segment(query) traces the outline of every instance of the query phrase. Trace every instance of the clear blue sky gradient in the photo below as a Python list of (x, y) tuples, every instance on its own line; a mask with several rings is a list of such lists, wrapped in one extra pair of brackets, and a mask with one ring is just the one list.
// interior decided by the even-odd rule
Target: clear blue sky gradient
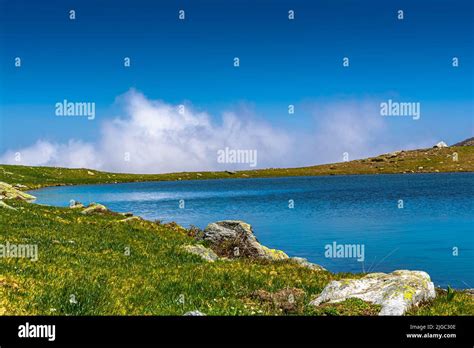
[[(259, 116), (270, 122), (305, 129), (310, 115), (300, 115), (298, 122), (287, 125), (287, 105), (316, 101), (337, 101), (341, 99), (388, 98), (422, 102), (428, 120), (418, 126), (430, 130), (430, 134), (453, 142), (472, 135), (474, 87), (473, 82), (474, 4), (473, 0), (361, 1), (336, 0), (316, 1), (235, 0), (149, 1), (140, 0), (66, 1), (0, 1), (0, 114), (1, 126), (0, 153), (8, 149), (29, 145), (39, 137), (63, 142), (70, 138), (93, 140), (98, 134), (99, 122), (91, 123), (82, 119), (65, 121), (54, 117), (54, 104), (64, 99), (75, 101), (95, 101), (103, 119), (115, 116), (110, 108), (116, 97), (133, 87), (151, 98), (177, 104), (186, 101), (216, 115), (228, 106), (244, 103), (253, 104)], [(450, 65), (453, 55), (460, 58), (460, 67), (455, 69)], [(351, 67), (345, 70), (341, 63), (344, 56), (350, 57)], [(407, 129), (394, 125), (393, 131), (407, 137)], [(290, 22), (286, 16), (289, 9), (296, 10), (296, 19)], [(123, 69), (123, 59), (131, 56), (132, 68)], [(186, 10), (186, 21), (178, 21), (178, 9)], [(236, 69), (232, 66), (234, 56), (240, 57), (241, 67)], [(22, 57), (22, 68), (14, 67), (14, 57)], [(76, 21), (68, 20), (69, 9), (76, 10)], [(404, 9), (405, 20), (397, 20), (397, 9)], [(409, 135), (416, 135), (420, 130), (415, 128)]]

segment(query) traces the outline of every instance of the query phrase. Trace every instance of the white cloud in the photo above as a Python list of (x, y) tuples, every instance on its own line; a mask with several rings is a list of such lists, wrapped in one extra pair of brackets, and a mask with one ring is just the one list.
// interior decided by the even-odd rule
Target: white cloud
[[(117, 99), (123, 114), (102, 124), (100, 137), (94, 144), (72, 139), (64, 144), (41, 140), (26, 148), (8, 151), (0, 156), (0, 163), (92, 168), (107, 171), (142, 173), (158, 173), (182, 171), (249, 169), (249, 164), (222, 164), (217, 162), (217, 151), (226, 148), (246, 150), (257, 150), (258, 158), (257, 168), (298, 166), (341, 161), (343, 152), (349, 152), (350, 160), (393, 150), (395, 146), (388, 141), (388, 128), (378, 111), (378, 103), (370, 101), (347, 101), (336, 103), (313, 103), (308, 110), (313, 116), (314, 124), (304, 132), (294, 133), (287, 129), (276, 128), (247, 112), (224, 112), (217, 123), (207, 113), (194, 110), (192, 106), (185, 106), (185, 113), (180, 113), (178, 106), (148, 99), (141, 93), (131, 90)], [(16, 152), (21, 153), (21, 162), (14, 161)], [(130, 161), (125, 160), (128, 153)]]
[(8, 164), (17, 164), (37, 166), (41, 166), (45, 165), (50, 166), (75, 167), (85, 167), (89, 165), (100, 166), (100, 163), (96, 157), (96, 153), (92, 145), (79, 141), (71, 140), (65, 144), (58, 144), (43, 140), (39, 140), (31, 146), (13, 151), (11, 150), (0, 156), (0, 162)]
[[(211, 117), (206, 113), (196, 111), (186, 105), (184, 113), (180, 113), (178, 107), (158, 101), (149, 100), (140, 93), (132, 90), (117, 99), (123, 107), (124, 115), (111, 121), (106, 121), (102, 126), (100, 139), (95, 144), (72, 140), (65, 144), (59, 144), (41, 140), (29, 147), (7, 152), (0, 157), (1, 163), (32, 165), (82, 167), (121, 172), (154, 173), (185, 171), (240, 169), (249, 168), (249, 164), (221, 164), (217, 162), (217, 150), (226, 148), (258, 151), (258, 168), (279, 164), (283, 165), (291, 147), (291, 140), (285, 132), (273, 128), (264, 122), (256, 120), (249, 114), (240, 115), (230, 112), (223, 113), (220, 124), (213, 123)], [(15, 160), (15, 152), (20, 152), (22, 160), (18, 164)], [(126, 161), (127, 155), (130, 160)]]
[(365, 157), (383, 152), (385, 147), (381, 142), (381, 135), (387, 131), (386, 125), (379, 112), (378, 104), (372, 101), (347, 101), (343, 103), (332, 103), (328, 105), (318, 105), (313, 110), (313, 114), (316, 119), (316, 136), (317, 143), (315, 146), (321, 155), (320, 160), (327, 162), (338, 162), (343, 160), (343, 153), (348, 152), (350, 160)]

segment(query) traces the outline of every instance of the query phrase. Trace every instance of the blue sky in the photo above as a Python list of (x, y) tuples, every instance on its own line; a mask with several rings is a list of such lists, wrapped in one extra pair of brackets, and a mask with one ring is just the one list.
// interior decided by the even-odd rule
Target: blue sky
[[(158, 100), (169, 105), (190, 104), (195, 112), (204, 112), (219, 126), (223, 112), (231, 112), (244, 119), (252, 118), (289, 133), (289, 137), (317, 138), (332, 113), (328, 108), (344, 109), (355, 114), (346, 122), (358, 122), (357, 116), (367, 104), (373, 104), (375, 110), (380, 102), (389, 99), (421, 103), (421, 120), (383, 119), (383, 132), (361, 132), (360, 137), (371, 137), (361, 148), (353, 150), (355, 157), (387, 150), (427, 144), (441, 140), (451, 143), (472, 135), (474, 85), (473, 78), (474, 6), (472, 1), (347, 1), (272, 1), (268, 0), (194, 1), (12, 1), (0, 0), (0, 154), (29, 147), (39, 140), (61, 145), (73, 139), (93, 144), (100, 142), (107, 123), (123, 116), (115, 98), (134, 89), (151, 101)], [(95, 120), (58, 118), (54, 114), (54, 103), (64, 100), (96, 102), (97, 115)], [(337, 154), (319, 157), (308, 150), (304, 154), (276, 164), (298, 165), (337, 160)], [(288, 103), (296, 105), (296, 113), (290, 117), (287, 112)], [(131, 68), (123, 68), (123, 57), (131, 57)], [(350, 68), (342, 67), (342, 57), (350, 57)], [(14, 66), (14, 57), (22, 57), (21, 69)], [(179, 9), (186, 10), (186, 20), (178, 20)], [(451, 57), (459, 57), (459, 67), (452, 68)], [(233, 57), (240, 57), (240, 68), (233, 67)], [(295, 21), (287, 18), (289, 9), (295, 10)], [(68, 18), (71, 8), (77, 12), (73, 22)], [(404, 20), (397, 20), (398, 9), (404, 10)], [(300, 146), (312, 147), (310, 140)]]

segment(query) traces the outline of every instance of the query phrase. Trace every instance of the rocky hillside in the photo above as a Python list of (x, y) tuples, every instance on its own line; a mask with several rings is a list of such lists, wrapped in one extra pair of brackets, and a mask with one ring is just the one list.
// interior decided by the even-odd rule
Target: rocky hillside
[(474, 146), (474, 137), (470, 137), (472, 138), (469, 138), (465, 140), (455, 144), (454, 146)]

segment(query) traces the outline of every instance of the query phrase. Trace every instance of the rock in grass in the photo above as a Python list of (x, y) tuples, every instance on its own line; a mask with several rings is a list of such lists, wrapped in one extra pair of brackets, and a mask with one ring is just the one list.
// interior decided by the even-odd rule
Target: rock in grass
[(307, 259), (298, 257), (292, 257), (290, 259), (301, 266), (312, 270), (320, 271), (324, 271), (327, 270), (323, 267), (319, 265), (309, 262)]
[(4, 202), (0, 200), (0, 208), (3, 208), (11, 210), (18, 210), (15, 208), (10, 206)]
[(183, 246), (183, 249), (190, 253), (200, 256), (203, 260), (210, 262), (213, 262), (219, 259), (218, 255), (212, 250), (203, 246), (203, 245), (198, 244), (196, 245), (187, 245)]
[(18, 199), (29, 202), (33, 201), (37, 198), (36, 197), (21, 191), (15, 188), (11, 185), (3, 182), (0, 182), (0, 196), (3, 196), (3, 199)]
[(303, 304), (303, 300), (305, 293), (303, 290), (296, 288), (286, 288), (273, 293), (272, 293), (262, 289), (255, 291), (250, 296), (262, 303), (273, 306), (275, 309), (279, 309), (285, 313), (289, 313), (296, 312)]
[(206, 314), (201, 312), (197, 310), (193, 311), (190, 311), (185, 313), (183, 316), (206, 316)]
[(140, 217), (136, 216), (132, 216), (128, 217), (124, 218), (126, 219), (118, 220), (118, 222), (124, 222), (137, 221), (141, 221), (142, 219)]
[(108, 210), (104, 205), (96, 203), (90, 203), (88, 207), (84, 209), (81, 213), (84, 214), (99, 213), (103, 213), (108, 211)]
[(463, 292), (470, 295), (474, 296), (474, 289), (472, 288), (468, 289), (464, 289)]
[(391, 158), (395, 158), (399, 156), (403, 151), (399, 150), (400, 151), (395, 151), (387, 154), (387, 157), (391, 159)]
[(411, 306), (417, 306), (421, 301), (432, 299), (436, 296), (434, 286), (428, 274), (422, 271), (398, 270), (388, 274), (382, 273), (372, 273), (360, 279), (343, 279), (339, 281), (333, 281), (327, 285), (319, 296), (309, 304), (317, 306), (323, 302), (338, 303), (350, 298), (356, 298), (383, 306), (379, 315), (403, 315)]
[(71, 202), (73, 203), (69, 205), (69, 208), (74, 209), (80, 209), (84, 208), (84, 205), (81, 203), (77, 201), (73, 201), (75, 202)]
[(251, 225), (242, 221), (234, 220), (226, 220), (209, 224), (206, 228), (203, 233), (202, 239), (210, 244), (210, 246), (219, 256), (231, 258), (238, 258), (243, 257), (273, 260), (281, 260), (288, 259), (288, 256), (282, 251), (268, 248), (260, 244), (254, 235)]

